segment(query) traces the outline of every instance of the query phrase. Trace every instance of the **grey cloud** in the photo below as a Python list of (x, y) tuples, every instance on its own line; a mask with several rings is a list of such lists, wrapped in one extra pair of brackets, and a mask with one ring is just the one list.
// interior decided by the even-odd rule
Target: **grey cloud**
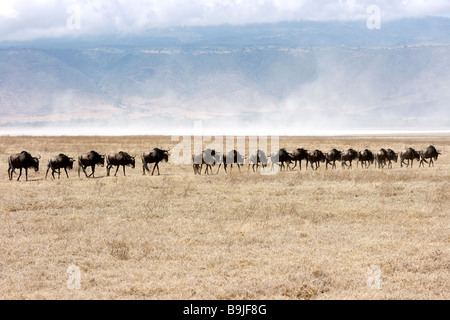
[[(271, 0), (254, 1), (228, 0), (213, 1), (205, 0), (161, 1), (153, 0), (131, 1), (112, 0), (104, 1), (79, 0), (49, 1), (37, 1), (14, 0), (10, 1), (2, 1), (0, 5), (0, 40), (29, 40), (39, 38), (81, 35), (124, 34), (135, 34), (150, 28), (162, 28), (176, 26), (202, 26), (226, 24), (241, 24), (304, 20), (326, 21), (331, 20), (357, 20), (366, 19), (370, 15), (366, 9), (373, 4), (380, 7), (382, 18), (386, 20), (429, 15), (450, 15), (450, 3), (445, 0), (426, 1), (412, 0), (407, 1), (365, 0), (341, 0), (337, 1), (325, 0), (293, 0), (289, 1)], [(78, 9), (80, 21), (80, 29), (75, 31), (67, 28), (67, 21), (73, 12), (73, 7)]]

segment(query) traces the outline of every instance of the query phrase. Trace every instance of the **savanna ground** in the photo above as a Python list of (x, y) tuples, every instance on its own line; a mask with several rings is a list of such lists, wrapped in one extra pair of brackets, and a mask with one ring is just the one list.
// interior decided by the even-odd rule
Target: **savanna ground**
[[(329, 150), (334, 147), (338, 149), (391, 148), (397, 151), (409, 146), (420, 149), (432, 144), (443, 153), (432, 167), (419, 168), (416, 161), (413, 168), (401, 168), (397, 162), (392, 169), (362, 168), (327, 170), (322, 166), (316, 171), (308, 170), (285, 172), (267, 176), (234, 168), (232, 173), (194, 176), (192, 166), (161, 163), (161, 176), (142, 176), (141, 160), (137, 158), (136, 169), (127, 168), (127, 177), (119, 170), (117, 177), (106, 177), (106, 169), (98, 166), (95, 179), (78, 178), (76, 164), (68, 180), (63, 172), (60, 180), (44, 179), (47, 159), (61, 152), (74, 157), (94, 149), (101, 153), (126, 151), (133, 155), (157, 147), (173, 147), (176, 143), (165, 137), (0, 137), (0, 215), (0, 298), (5, 299), (450, 299), (449, 215), (450, 211), (450, 135), (428, 135), (424, 136), (330, 137), (281, 137), (279, 147)], [(23, 150), (42, 155), (40, 172), (29, 171), (29, 182), (7, 179), (7, 156)], [(73, 265), (80, 269), (81, 289), (72, 289), (68, 268)]]

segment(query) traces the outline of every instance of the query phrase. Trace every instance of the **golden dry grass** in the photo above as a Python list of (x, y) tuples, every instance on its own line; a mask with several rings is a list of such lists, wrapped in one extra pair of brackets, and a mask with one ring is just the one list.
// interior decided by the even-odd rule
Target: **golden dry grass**
[[(379, 169), (328, 170), (284, 172), (271, 176), (261, 176), (245, 169), (227, 174), (193, 176), (192, 166), (177, 166), (170, 162), (161, 164), (161, 176), (143, 176), (140, 159), (135, 169), (127, 168), (127, 178), (120, 169), (117, 177), (105, 177), (106, 169), (99, 167), (96, 179), (77, 178), (76, 167), (69, 174), (71, 179), (44, 180), (46, 159), (61, 152), (75, 156), (93, 149), (103, 153), (123, 151), (135, 154), (157, 147), (174, 146), (169, 137), (0, 137), (0, 172), (1, 214), (0, 237), (0, 298), (5, 299), (450, 299), (449, 277), (450, 135), (421, 137), (293, 137), (280, 139), (280, 147), (329, 150), (334, 147), (377, 150), (381, 147), (390, 147), (395, 150), (410, 146), (420, 149), (432, 144), (444, 151), (433, 168), (400, 168), (397, 162), (392, 170)], [(23, 150), (42, 156), (40, 173), (30, 172), (28, 182), (8, 181), (6, 157)], [(79, 266), (81, 273), (81, 289), (69, 290), (67, 269), (71, 265)], [(369, 265), (380, 268), (381, 289), (371, 289), (367, 284)]]

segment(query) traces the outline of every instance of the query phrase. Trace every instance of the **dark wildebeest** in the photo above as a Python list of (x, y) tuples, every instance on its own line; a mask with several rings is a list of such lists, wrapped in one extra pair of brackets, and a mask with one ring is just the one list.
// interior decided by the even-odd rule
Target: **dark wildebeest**
[[(408, 148), (402, 151), (401, 151), (399, 155), (401, 163), (401, 167), (403, 167), (403, 164), (406, 164), (407, 168), (409, 166), (409, 162), (411, 159), (411, 167), (412, 169), (414, 159), (420, 160), (420, 156), (419, 153), (412, 148)], [(408, 163), (405, 163), (404, 160), (408, 160)]]
[[(352, 161), (358, 158), (358, 152), (351, 148), (346, 151), (343, 151), (341, 154), (342, 169), (344, 166), (348, 166), (348, 169), (352, 168)], [(350, 163), (350, 165), (347, 165), (347, 161), (351, 162)]]
[(388, 148), (386, 151), (387, 155), (387, 157), (386, 157), (389, 162), (388, 164), (388, 168), (392, 168), (392, 162), (393, 160), (396, 164), (398, 160), (398, 153), (396, 153), (392, 150)]
[(265, 167), (267, 167), (268, 161), (268, 159), (266, 155), (262, 150), (258, 150), (256, 153), (249, 156), (249, 161), (248, 172), (250, 168), (250, 165), (252, 165), (253, 172), (255, 172), (255, 165), (257, 171), (260, 163), (264, 171), (265, 171)]
[(358, 167), (358, 163), (361, 162), (361, 167), (364, 168), (369, 168), (372, 163), (373, 165), (374, 159), (374, 155), (370, 150), (366, 149), (365, 149), (362, 151), (358, 152), (358, 160), (357, 165)]
[(339, 151), (336, 149), (332, 149), (332, 150), (326, 153), (325, 155), (326, 165), (326, 170), (328, 166), (328, 164), (330, 164), (332, 165), (332, 169), (335, 168), (336, 168), (336, 161), (341, 161), (341, 151)]
[(430, 159), (429, 166), (434, 165), (433, 159), (436, 160), (438, 159), (438, 155), (441, 154), (434, 146), (430, 145), (429, 147), (423, 150), (419, 151), (420, 156), (421, 158), (419, 166), (420, 168), (422, 164), (424, 166), (423, 162), (429, 163), (425, 160), (427, 159)]
[[(92, 177), (90, 176), (94, 177), (95, 171), (95, 166), (98, 165), (104, 167), (105, 159), (105, 155), (101, 155), (95, 151), (93, 151), (93, 150), (88, 153), (80, 156), (78, 158), (78, 164), (79, 166), (78, 171), (78, 175), (80, 178), (80, 174), (81, 168), (85, 174), (87, 178)], [(88, 176), (86, 172), (86, 168), (90, 166), (92, 170), (92, 173)]]
[(67, 169), (72, 170), (73, 168), (74, 158), (69, 157), (66, 155), (61, 153), (57, 156), (53, 157), (48, 160), (47, 169), (45, 177), (47, 180), (47, 176), (50, 169), (52, 170), (52, 176), (54, 180), (55, 178), (54, 172), (58, 171), (58, 179), (60, 179), (61, 168), (62, 169), (63, 168), (66, 174), (67, 178), (69, 178), (68, 174)]
[(202, 151), (202, 153), (198, 154), (194, 154), (192, 157), (194, 174), (201, 174), (202, 168), (204, 163), (206, 165), (205, 174), (209, 174), (209, 170), (210, 171), (212, 175), (212, 166), (214, 166), (216, 162), (216, 153), (214, 149), (213, 150), (209, 149), (207, 149)]
[[(326, 158), (322, 151), (318, 150), (314, 150), (314, 151), (309, 153), (308, 156), (308, 160), (313, 170), (317, 170), (320, 166), (320, 162), (325, 162), (326, 160)], [(308, 167), (308, 163), (307, 166), (305, 167)], [(315, 168), (314, 166), (315, 163)]]
[(244, 159), (246, 158), (242, 156), (238, 151), (234, 150), (232, 150), (225, 155), (224, 153), (221, 157), (221, 155), (217, 153), (216, 156), (216, 160), (219, 164), (218, 170), (217, 173), (218, 173), (222, 164), (223, 164), (225, 172), (227, 172), (226, 169), (227, 165), (230, 165), (231, 169), (230, 168), (230, 173), (232, 170), (233, 164), (237, 164), (240, 173), (240, 166), (244, 164)]
[(27, 175), (28, 173), (28, 168), (34, 168), (36, 172), (39, 171), (39, 161), (40, 157), (32, 157), (27, 151), (22, 151), (21, 153), (12, 155), (8, 158), (8, 174), (9, 180), (12, 180), (13, 173), (15, 173), (15, 169), (20, 169), (19, 176), (17, 179), (18, 182), (22, 174), (22, 169), (25, 168), (26, 181), (28, 181)]
[(280, 170), (284, 169), (282, 168), (287, 168), (290, 163), (291, 163), (293, 159), (293, 155), (292, 154), (287, 152), (284, 148), (281, 148), (277, 153), (273, 153), (270, 155), (271, 163), (271, 171), (272, 171), (275, 164), (279, 165), (281, 167)]
[(117, 168), (114, 176), (116, 176), (120, 166), (123, 166), (123, 172), (125, 177), (125, 167), (127, 166), (131, 166), (134, 170), (135, 166), (135, 157), (130, 156), (128, 153), (121, 151), (120, 152), (115, 154), (111, 154), (106, 157), (107, 167), (107, 176), (111, 175), (110, 174), (110, 171), (113, 166), (117, 166)]
[(388, 160), (388, 158), (387, 151), (383, 148), (382, 148), (374, 154), (374, 160), (376, 161), (375, 166), (379, 165), (378, 166), (378, 168), (384, 168), (384, 167), (386, 164), (386, 160)]
[(156, 167), (158, 170), (158, 175), (160, 175), (159, 166), (159, 162), (163, 161), (168, 162), (170, 149), (166, 150), (160, 149), (158, 148), (154, 148), (153, 150), (146, 152), (141, 155), (141, 157), (143, 168), (143, 175), (145, 175), (145, 171), (150, 171), (147, 165), (148, 164), (154, 163), (154, 166), (152, 172), (152, 176), (154, 173)]
[(304, 160), (305, 160), (307, 166), (308, 160), (308, 151), (302, 148), (297, 148), (291, 153), (292, 157), (292, 159), (294, 162), (294, 167), (290, 170), (294, 170), (297, 165), (297, 160), (299, 163), (299, 170), (301, 170), (301, 161)]

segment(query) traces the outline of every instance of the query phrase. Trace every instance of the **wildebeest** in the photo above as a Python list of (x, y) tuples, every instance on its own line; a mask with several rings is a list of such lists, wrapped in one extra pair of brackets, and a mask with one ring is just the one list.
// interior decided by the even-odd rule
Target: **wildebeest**
[(28, 168), (34, 168), (36, 172), (39, 171), (39, 162), (40, 156), (36, 157), (32, 157), (28, 152), (24, 151), (17, 154), (11, 155), (8, 159), (8, 174), (9, 180), (12, 180), (13, 173), (15, 173), (15, 169), (20, 169), (19, 176), (17, 179), (18, 182), (22, 174), (22, 169), (25, 169), (26, 181), (28, 181), (27, 175), (28, 171)]
[[(420, 156), (418, 152), (412, 148), (408, 148), (400, 152), (399, 156), (400, 158), (401, 166), (402, 168), (404, 163), (408, 167), (409, 165), (409, 161), (411, 161), (411, 167), (412, 169), (414, 159), (420, 160)], [(408, 163), (403, 162), (408, 159)]]
[(366, 149), (365, 149), (362, 151), (358, 152), (358, 160), (357, 165), (358, 167), (358, 163), (361, 162), (361, 167), (364, 168), (369, 168), (372, 163), (373, 165), (374, 159), (374, 155), (370, 150)]
[(281, 171), (283, 168), (287, 168), (290, 163), (291, 163), (293, 159), (293, 155), (292, 154), (287, 152), (285, 148), (281, 148), (277, 153), (273, 153), (270, 155), (271, 163), (271, 172), (273, 169), (275, 164), (279, 165)]
[[(348, 166), (348, 169), (352, 168), (352, 161), (358, 158), (358, 154), (359, 153), (351, 148), (346, 151), (343, 151), (341, 154), (342, 169), (344, 166)], [(350, 163), (350, 165), (347, 165), (347, 161), (351, 162)]]
[[(325, 156), (322, 151), (318, 150), (314, 150), (314, 151), (309, 153), (308, 156), (308, 160), (313, 170), (317, 170), (320, 166), (320, 162), (325, 162), (326, 160)], [(306, 168), (308, 165), (307, 163), (307, 165)], [(315, 164), (315, 168), (314, 166)]]
[(384, 167), (386, 164), (386, 160), (388, 160), (388, 158), (387, 151), (383, 148), (382, 148), (374, 154), (374, 160), (376, 161), (375, 166), (379, 165), (378, 166), (378, 168), (384, 168)]
[(214, 166), (216, 162), (216, 150), (207, 149), (202, 151), (203, 152), (199, 154), (195, 154), (192, 156), (193, 164), (194, 174), (201, 174), (201, 171), (204, 163), (206, 165), (205, 174), (208, 174), (209, 170), (212, 174), (212, 166)]
[[(105, 159), (105, 155), (101, 155), (95, 151), (93, 151), (93, 150), (88, 153), (85, 154), (78, 157), (78, 166), (79, 164), (78, 173), (79, 178), (81, 169), (85, 173), (86, 177), (94, 177), (95, 171), (95, 166), (98, 165), (104, 167)], [(88, 176), (86, 172), (86, 168), (90, 166), (92, 170), (92, 173)]]
[(218, 173), (222, 164), (223, 164), (225, 172), (227, 172), (226, 169), (227, 165), (230, 165), (231, 168), (230, 171), (231, 172), (234, 163), (238, 166), (240, 172), (240, 166), (244, 164), (244, 161), (245, 157), (244, 157), (236, 150), (232, 150), (226, 154), (216, 154), (216, 160), (219, 164), (218, 170), (217, 173)]
[(332, 150), (326, 153), (325, 155), (326, 165), (326, 170), (328, 166), (328, 164), (330, 164), (332, 165), (332, 169), (335, 168), (336, 168), (336, 161), (341, 161), (341, 153), (343, 152), (336, 150), (338, 149), (332, 149)]
[(68, 174), (67, 169), (72, 170), (73, 168), (74, 158), (69, 157), (66, 155), (62, 153), (58, 155), (49, 159), (48, 161), (46, 175), (45, 174), (45, 179), (47, 179), (47, 176), (50, 169), (52, 170), (52, 176), (54, 180), (55, 178), (54, 172), (55, 173), (58, 169), (58, 179), (60, 179), (61, 168), (62, 169), (63, 168), (66, 174), (67, 178), (69, 178)]
[(294, 159), (292, 153), (287, 152), (285, 148), (281, 148), (277, 153), (272, 153), (270, 156), (270, 160), (272, 164), (270, 168), (271, 172), (272, 171), (275, 164), (279, 165), (280, 166), (280, 170), (287, 169), (289, 165)]
[(134, 170), (135, 166), (135, 157), (130, 156), (128, 153), (121, 151), (120, 152), (113, 154), (111, 154), (106, 157), (107, 167), (107, 176), (111, 175), (110, 174), (110, 171), (113, 166), (117, 166), (116, 172), (115, 172), (114, 176), (116, 176), (120, 166), (123, 166), (123, 170), (124, 176), (126, 175), (125, 170), (126, 165), (127, 166), (131, 166)]
[(259, 166), (260, 163), (264, 171), (265, 171), (265, 167), (267, 167), (268, 161), (268, 159), (266, 155), (262, 150), (258, 150), (256, 153), (249, 156), (249, 163), (248, 170), (250, 169), (250, 165), (252, 165), (253, 172), (255, 172), (255, 165), (257, 170)]
[(141, 157), (143, 168), (143, 175), (145, 175), (145, 171), (150, 171), (147, 165), (148, 164), (154, 163), (154, 166), (152, 172), (152, 176), (154, 173), (156, 167), (158, 170), (158, 175), (160, 175), (159, 166), (159, 162), (163, 161), (168, 162), (170, 149), (166, 150), (160, 149), (158, 148), (154, 148), (153, 150), (146, 152), (141, 155)]
[(392, 168), (392, 162), (393, 160), (396, 164), (398, 160), (398, 153), (396, 153), (392, 150), (388, 148), (386, 151), (387, 157), (386, 157), (389, 162), (388, 164), (388, 168)]
[(433, 164), (434, 167), (434, 164), (433, 159), (436, 160), (438, 159), (438, 155), (442, 153), (438, 152), (434, 146), (430, 145), (429, 147), (423, 150), (419, 151), (419, 154), (421, 158), (420, 161), (419, 166), (420, 168), (422, 164), (424, 166), (423, 162), (429, 163), (425, 160), (430, 158), (429, 167)]
[(295, 169), (297, 165), (297, 160), (299, 163), (299, 170), (301, 170), (301, 161), (304, 160), (305, 160), (307, 166), (308, 160), (308, 151), (302, 148), (297, 148), (291, 153), (292, 157), (292, 159), (294, 162), (294, 167), (290, 170), (294, 170)]

